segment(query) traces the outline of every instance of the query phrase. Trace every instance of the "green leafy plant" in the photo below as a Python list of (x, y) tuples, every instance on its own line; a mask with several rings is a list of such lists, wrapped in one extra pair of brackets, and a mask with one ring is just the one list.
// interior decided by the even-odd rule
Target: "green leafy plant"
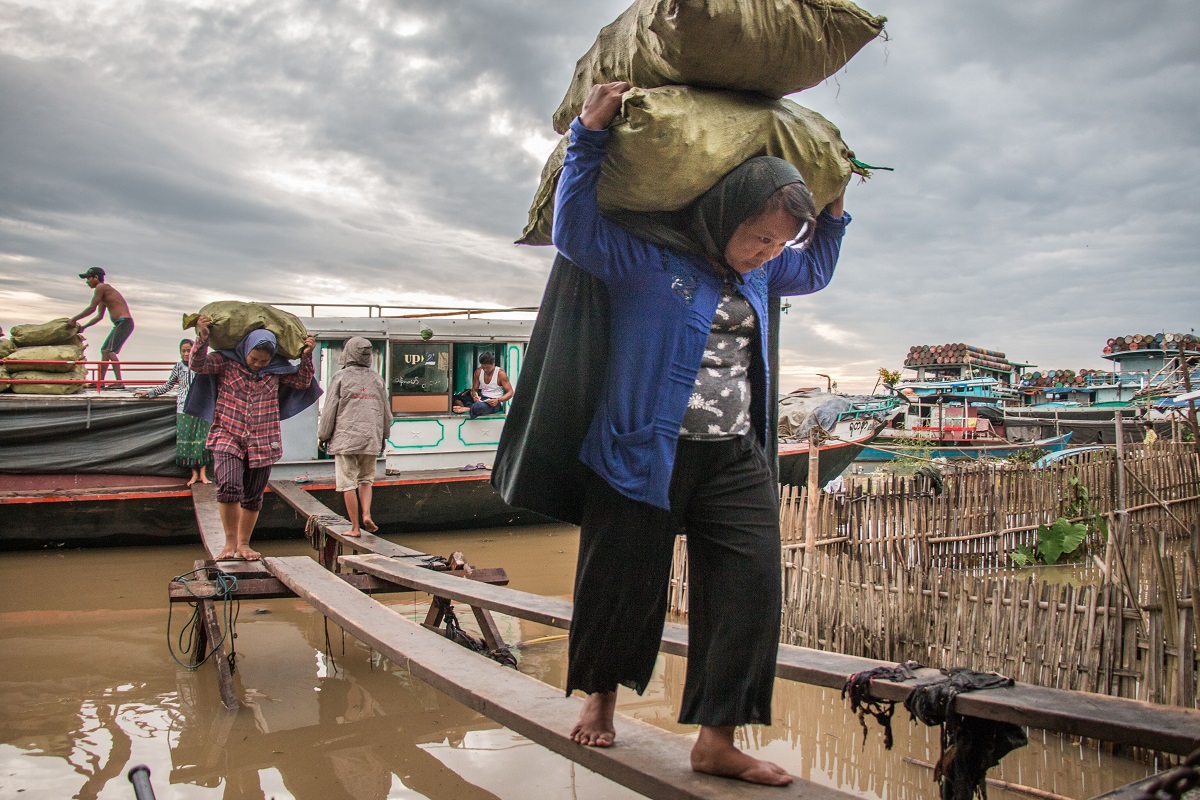
[(1056, 564), (1061, 557), (1075, 554), (1081, 547), (1090, 533), (1099, 533), (1102, 539), (1107, 539), (1109, 531), (1106, 519), (1094, 509), (1090, 501), (1090, 490), (1082, 484), (1076, 475), (1069, 479), (1060, 517), (1049, 525), (1040, 525), (1037, 530), (1037, 541), (1034, 547), (1019, 544), (1009, 555), (1014, 564), (1022, 567), (1037, 563)]
[(1018, 566), (1025, 566), (1035, 563), (1053, 565), (1064, 555), (1073, 554), (1083, 543), (1089, 532), (1089, 526), (1082, 522), (1073, 523), (1066, 518), (1060, 517), (1050, 525), (1042, 524), (1037, 528), (1037, 541), (1034, 549), (1024, 545), (1018, 545), (1010, 555), (1010, 559)]
[(1047, 451), (1039, 447), (1031, 447), (1029, 448), (1021, 448), (1008, 457), (1007, 460), (1013, 463), (1022, 464), (1030, 464), (1034, 463), (1047, 454)]

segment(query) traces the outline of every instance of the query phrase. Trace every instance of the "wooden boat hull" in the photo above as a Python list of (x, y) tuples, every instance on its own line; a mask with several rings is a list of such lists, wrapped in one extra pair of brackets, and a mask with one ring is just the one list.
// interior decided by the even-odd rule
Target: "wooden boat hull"
[[(866, 444), (875, 439), (883, 426), (882, 422), (872, 421), (866, 428), (859, 426), (854, 432), (840, 436), (837, 440), (824, 442), (818, 449), (818, 483), (821, 487), (835, 478), (860, 456)], [(794, 442), (780, 442), (778, 458), (780, 484), (802, 487), (807, 485), (810, 466), (808, 441)], [(845, 433), (840, 421), (833, 434)]]
[[(198, 541), (191, 494), (184, 481), (154, 476), (0, 475), (0, 550), (147, 544), (174, 544)], [(549, 518), (507, 506), (490, 485), (488, 471), (468, 474), (456, 472), (451, 475), (437, 474), (390, 477), (376, 481), (373, 499), (373, 516), (385, 534), (401, 534), (422, 531), (546, 523)], [(261, 538), (287, 538), (303, 535), (306, 521), (268, 490), (255, 535)], [(326, 505), (344, 514), (344, 502), (331, 481), (317, 480), (302, 485)]]

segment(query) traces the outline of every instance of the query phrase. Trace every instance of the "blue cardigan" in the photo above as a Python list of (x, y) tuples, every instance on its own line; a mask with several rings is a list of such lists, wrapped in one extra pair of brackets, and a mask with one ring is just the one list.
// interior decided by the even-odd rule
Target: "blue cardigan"
[[(667, 510), (677, 440), (724, 283), (703, 259), (645, 242), (599, 214), (597, 187), (610, 131), (586, 129), (577, 118), (570, 127), (570, 141), (559, 180), (554, 213), (553, 243), (564, 256), (605, 283), (610, 297), (610, 333), (608, 365), (579, 364), (579, 370), (607, 368), (604, 394), (584, 440), (579, 459), (623, 495)], [(733, 287), (748, 300), (759, 320), (759, 345), (751, 375), (753, 413), (761, 440), (766, 443), (765, 419), (769, 419), (766, 325), (769, 298), (816, 292), (831, 280), (849, 214), (837, 219), (822, 211), (812, 243), (805, 250), (785, 249), (781, 255), (745, 276), (743, 285)]]

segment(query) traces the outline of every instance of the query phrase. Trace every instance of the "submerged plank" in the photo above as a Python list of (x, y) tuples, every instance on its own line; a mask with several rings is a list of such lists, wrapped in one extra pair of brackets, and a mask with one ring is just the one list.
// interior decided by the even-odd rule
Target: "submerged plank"
[(373, 599), (358, 592), (308, 558), (267, 558), (267, 566), (276, 577), (347, 631), (397, 663), (407, 664), (412, 674), (451, 697), (537, 743), (647, 797), (669, 800), (755, 798), (809, 798), (813, 800), (846, 800), (852, 795), (797, 779), (790, 787), (764, 787), (695, 773), (689, 768), (690, 739), (617, 714), (618, 745), (608, 748), (582, 747), (568, 736), (583, 704), (579, 697), (564, 697), (561, 691), (538, 680), (499, 665), (409, 621)]
[[(953, 708), (961, 714), (1013, 723), (1185, 755), (1200, 747), (1200, 711), (1084, 692), (1045, 688), (1022, 683), (1008, 688), (959, 695)], [(418, 569), (400, 560), (368, 555), (342, 557), (342, 562), (359, 571), (457, 601), (564, 629), (569, 628), (573, 605), (568, 601), (544, 597), (521, 591), (460, 581), (440, 573)], [(804, 683), (840, 689), (852, 674), (891, 663), (781, 644), (776, 669), (777, 677)], [(919, 683), (938, 678), (937, 670), (922, 670), (916, 682), (895, 683), (881, 680), (873, 682), (873, 697), (902, 702)], [(667, 623), (660, 650), (675, 655), (687, 655), (687, 626)]]

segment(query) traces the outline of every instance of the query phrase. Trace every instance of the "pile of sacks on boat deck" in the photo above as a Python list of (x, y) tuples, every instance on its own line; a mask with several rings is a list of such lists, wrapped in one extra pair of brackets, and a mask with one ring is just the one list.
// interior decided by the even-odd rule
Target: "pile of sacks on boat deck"
[[(78, 393), (83, 390), (85, 384), (39, 383), (10, 383), (11, 379), (41, 381), (82, 380), (86, 378), (86, 369), (81, 363), (85, 346), (77, 328), (66, 318), (59, 318), (46, 323), (17, 325), (10, 330), (10, 338), (0, 338), (0, 392), (11, 390), (19, 394), (61, 395)], [(33, 363), (29, 362), (60, 362), (56, 363)]]
[[(869, 14), (848, 0), (638, 0), (602, 31), (589, 51), (578, 62), (570, 88), (553, 118), (556, 132), (566, 134), (592, 85), (623, 79), (636, 88), (628, 92), (612, 131), (598, 189), (601, 210), (675, 211), (689, 204), (733, 168), (752, 156), (767, 155), (783, 158), (798, 168), (812, 192), (818, 210), (837, 198), (854, 173), (866, 177), (870, 173), (843, 141), (837, 127), (815, 112), (782, 97), (818, 84), (841, 69), (856, 52), (882, 33), (886, 18)], [(519, 244), (550, 245), (554, 196), (568, 140), (565, 134), (546, 164)]]

